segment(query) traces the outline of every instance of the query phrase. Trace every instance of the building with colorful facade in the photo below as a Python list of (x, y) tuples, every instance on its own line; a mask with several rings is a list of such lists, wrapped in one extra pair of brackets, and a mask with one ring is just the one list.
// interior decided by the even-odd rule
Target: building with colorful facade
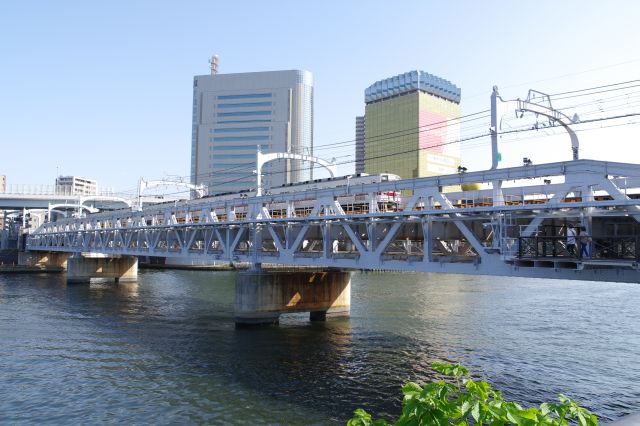
[(356, 155), (355, 158), (355, 172), (359, 174), (365, 172), (365, 116), (357, 116), (356, 119), (355, 144)]
[(365, 137), (364, 168), (367, 173), (374, 174), (386, 172), (393, 173), (405, 178), (455, 173), (460, 163), (460, 130), (459, 125), (461, 89), (448, 81), (422, 71), (412, 71), (376, 82), (365, 90)]

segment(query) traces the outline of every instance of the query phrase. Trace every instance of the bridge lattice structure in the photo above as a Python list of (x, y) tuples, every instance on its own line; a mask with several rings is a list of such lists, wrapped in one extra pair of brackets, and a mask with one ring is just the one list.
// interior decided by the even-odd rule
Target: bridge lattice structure
[[(79, 253), (99, 253), (109, 256), (144, 256), (189, 258), (193, 260), (220, 261), (360, 270), (391, 270), (640, 282), (638, 266), (639, 200), (632, 197), (633, 188), (640, 188), (640, 165), (589, 160), (562, 162), (349, 186), (221, 201), (214, 197), (150, 206), (138, 211), (125, 209), (44, 223), (28, 237), (28, 250)], [(587, 225), (595, 241), (608, 241), (610, 251), (594, 253), (594, 259), (577, 259), (567, 252), (562, 230), (568, 223)], [(390, 211), (381, 208), (376, 193), (403, 192), (403, 202)], [(366, 208), (356, 211), (341, 201), (350, 196)], [(483, 189), (461, 190), (469, 184), (481, 184)], [(303, 213), (297, 207), (302, 203), (309, 206)], [(516, 185), (507, 187), (508, 181), (517, 181)]]

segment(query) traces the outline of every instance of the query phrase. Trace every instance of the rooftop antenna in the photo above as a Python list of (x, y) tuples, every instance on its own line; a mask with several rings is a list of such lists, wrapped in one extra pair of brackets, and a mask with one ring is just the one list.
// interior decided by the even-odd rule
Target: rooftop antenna
[(217, 55), (213, 55), (209, 60), (210, 67), (211, 71), (211, 75), (215, 75), (218, 74), (219, 64), (219, 56)]

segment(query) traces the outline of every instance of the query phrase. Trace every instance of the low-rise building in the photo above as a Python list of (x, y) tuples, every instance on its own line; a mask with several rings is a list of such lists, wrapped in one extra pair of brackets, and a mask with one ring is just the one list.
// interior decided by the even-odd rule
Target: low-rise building
[(97, 195), (98, 192), (97, 181), (81, 177), (73, 176), (59, 176), (56, 180), (56, 195)]

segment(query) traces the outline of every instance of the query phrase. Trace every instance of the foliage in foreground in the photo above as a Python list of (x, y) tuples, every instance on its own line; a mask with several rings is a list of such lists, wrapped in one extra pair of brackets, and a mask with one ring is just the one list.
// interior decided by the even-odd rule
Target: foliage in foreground
[[(569, 425), (569, 418), (581, 426), (597, 426), (598, 422), (596, 416), (564, 395), (559, 395), (559, 403), (544, 403), (538, 408), (523, 408), (517, 403), (504, 401), (501, 392), (493, 390), (486, 381), (474, 381), (469, 378), (468, 370), (460, 364), (433, 363), (432, 367), (436, 372), (455, 378), (455, 384), (439, 381), (421, 387), (412, 381), (403, 386), (403, 409), (400, 417), (393, 425), (398, 426), (429, 425), (446, 426), (453, 425), (457, 426), (482, 425), (498, 426), (505, 425), (530, 426), (540, 425), (549, 426), (560, 426)], [(347, 422), (347, 426), (389, 426), (385, 420), (374, 420), (371, 415), (362, 409), (357, 409), (351, 419)]]

